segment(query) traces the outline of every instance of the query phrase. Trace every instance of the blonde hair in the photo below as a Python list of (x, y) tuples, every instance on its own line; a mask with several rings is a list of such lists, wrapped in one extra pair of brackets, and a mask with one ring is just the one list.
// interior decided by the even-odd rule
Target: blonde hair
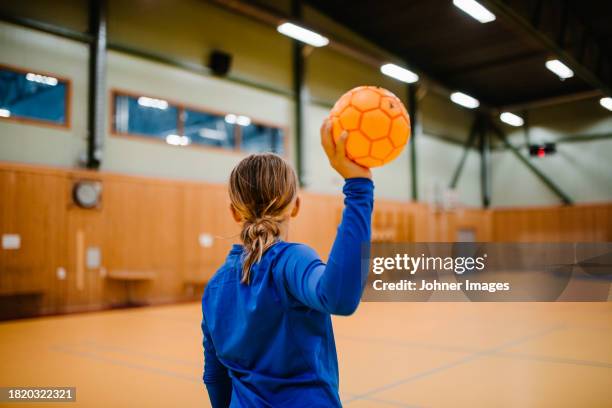
[(233, 207), (243, 220), (242, 230), (240, 236), (245, 250), (243, 262), (241, 283), (250, 284), (250, 273), (252, 265), (260, 261), (265, 251), (278, 241), (280, 234), (280, 226), (297, 194), (297, 177), (291, 166), (279, 156), (271, 153), (250, 155), (241, 161), (231, 172), (229, 183), (229, 196)]

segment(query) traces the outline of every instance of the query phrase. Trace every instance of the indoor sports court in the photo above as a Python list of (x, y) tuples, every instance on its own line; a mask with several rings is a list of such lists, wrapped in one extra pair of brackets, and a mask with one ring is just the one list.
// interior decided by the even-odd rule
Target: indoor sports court
[[(237, 0), (35, 0), (0, 3), (0, 406), (131, 407), (265, 407), (612, 407), (612, 27), (612, 4), (597, 1), (559, 2), (548, 0), (420, 0), (401, 1)], [(240, 294), (254, 287), (278, 241), (305, 243), (324, 261), (337, 259), (340, 237), (350, 221), (365, 222), (370, 240), (343, 253), (362, 269), (349, 276), (348, 261), (337, 270), (350, 281), (362, 278), (365, 289), (357, 310), (339, 311), (295, 291), (289, 280), (272, 290), (274, 305), (283, 304), (286, 289), (292, 312), (307, 325), (312, 315), (332, 316), (328, 342), (336, 346), (339, 401), (314, 404), (305, 390), (280, 403), (281, 385), (266, 398), (244, 372), (266, 375), (291, 384), (297, 378), (258, 370), (250, 352), (263, 344), (275, 352), (306, 340), (297, 334), (289, 343), (276, 343), (283, 335), (263, 324), (239, 339), (220, 340), (220, 332), (243, 333), (233, 312), (245, 299), (225, 296), (228, 308), (203, 313), (203, 293), (218, 290), (220, 270), (239, 243), (251, 249), (246, 225), (274, 225), (272, 238), (251, 267), (253, 282), (236, 282)], [(294, 170), (297, 189), (281, 222), (271, 215), (241, 216), (232, 176), (250, 154), (273, 153)], [(231, 403), (213, 402), (214, 381), (203, 382), (203, 337), (209, 335), (208, 350), (229, 377)], [(372, 216), (351, 218), (351, 198), (365, 190), (350, 190), (350, 180), (369, 178), (369, 167), (374, 188)], [(441, 262), (432, 269), (400, 269), (400, 254), (425, 261), (440, 253), (456, 264), (450, 271)], [(475, 266), (457, 272), (456, 261), (472, 257), (486, 262), (487, 278), (510, 285), (490, 290)], [(409, 295), (408, 281), (431, 274), (439, 288)], [(334, 370), (335, 360), (308, 367), (310, 348), (292, 355), (311, 370)], [(261, 399), (245, 403), (243, 384)], [(470, 281), (483, 291), (476, 296), (465, 288)], [(349, 285), (330, 285), (340, 298)], [(274, 171), (254, 192), (273, 184)], [(317, 358), (326, 341), (322, 340), (311, 353)], [(449, 285), (467, 285), (450, 294)], [(227, 352), (226, 343), (244, 344)], [(393, 266), (381, 254), (399, 259)], [(384, 268), (373, 271), (377, 256)], [(315, 375), (317, 387), (328, 383)], [(279, 368), (293, 367), (288, 359)]]

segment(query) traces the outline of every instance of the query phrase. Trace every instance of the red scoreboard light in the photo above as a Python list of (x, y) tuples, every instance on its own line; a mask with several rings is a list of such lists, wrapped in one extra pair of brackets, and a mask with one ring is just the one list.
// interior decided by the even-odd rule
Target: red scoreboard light
[(540, 157), (540, 158), (556, 153), (556, 145), (553, 143), (546, 143), (544, 144), (535, 144), (529, 145), (529, 150), (530, 156), (534, 157)]

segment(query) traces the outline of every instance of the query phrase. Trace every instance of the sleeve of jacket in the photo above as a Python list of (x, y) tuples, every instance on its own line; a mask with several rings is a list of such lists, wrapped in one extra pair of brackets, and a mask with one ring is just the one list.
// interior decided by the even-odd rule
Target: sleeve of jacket
[(212, 408), (225, 408), (229, 407), (231, 401), (232, 387), (232, 383), (226, 367), (219, 360), (207, 326), (205, 316), (202, 321), (203, 340), (204, 352), (204, 370), (203, 379), (211, 402)]
[(305, 245), (294, 245), (286, 251), (279, 265), (282, 269), (286, 290), (303, 304), (319, 311), (332, 314), (349, 315), (355, 311), (360, 301), (367, 277), (371, 232), (371, 217), (373, 209), (373, 182), (368, 179), (357, 178), (346, 180), (343, 191), (345, 195), (343, 216), (326, 266), (312, 249)]

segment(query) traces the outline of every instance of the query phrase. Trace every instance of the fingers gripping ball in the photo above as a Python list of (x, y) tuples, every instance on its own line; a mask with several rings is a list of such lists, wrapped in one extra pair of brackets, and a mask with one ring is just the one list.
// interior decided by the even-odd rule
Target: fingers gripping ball
[(332, 122), (332, 135), (336, 143), (344, 129), (349, 133), (346, 146), (347, 154), (350, 159), (367, 168), (381, 166), (397, 158), (407, 143), (410, 135), (410, 120), (407, 112), (401, 101), (391, 92), (383, 88), (371, 86), (360, 86), (345, 93), (336, 103), (329, 114)]

